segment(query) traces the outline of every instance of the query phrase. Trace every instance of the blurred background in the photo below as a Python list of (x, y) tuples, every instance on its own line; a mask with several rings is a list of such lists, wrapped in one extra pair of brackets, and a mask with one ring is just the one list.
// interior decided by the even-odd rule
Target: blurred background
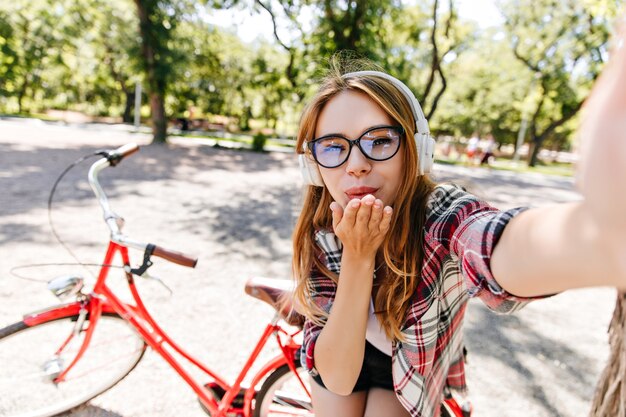
[[(194, 136), (243, 142), (260, 150), (267, 144), (291, 147), (301, 109), (327, 66), (328, 58), (339, 51), (352, 51), (355, 55), (368, 58), (408, 84), (422, 104), (434, 134), (439, 138), (438, 159), (443, 162), (472, 164), (489, 163), (498, 167), (498, 160), (524, 161), (532, 167), (549, 165), (568, 174), (579, 110), (608, 56), (610, 35), (624, 0), (321, 0), (13, 0), (0, 2), (0, 115), (80, 122), (122, 123), (149, 126), (155, 141), (165, 141), (168, 135)], [(477, 153), (467, 151), (470, 137), (479, 139)], [(483, 161), (486, 152), (494, 154), (491, 160)], [(491, 134), (496, 145), (488, 142)]]
[[(417, 94), (437, 140), (437, 180), (469, 181), (471, 190), (502, 208), (578, 200), (572, 177), (580, 108), (608, 58), (615, 22), (624, 9), (625, 0), (284, 0), (233, 1), (189, 0), (0, 0), (0, 254), (2, 325), (18, 320), (21, 314), (53, 302), (40, 282), (25, 282), (9, 275), (11, 267), (38, 262), (59, 262), (59, 248), (47, 229), (46, 197), (61, 169), (83, 154), (133, 141), (143, 145), (170, 141), (170, 146), (149, 146), (109, 177), (113, 197), (138, 237), (203, 255), (195, 275), (160, 265), (177, 296), (171, 299), (155, 290), (152, 305), (167, 329), (211, 364), (224, 364), (227, 376), (235, 376), (260, 330), (259, 321), (272, 316), (269, 307), (240, 296), (246, 278), (256, 275), (283, 277), (290, 275), (291, 232), (301, 201), (299, 175), (294, 156), (278, 152), (232, 152), (224, 147), (292, 151), (299, 115), (326, 70), (330, 56), (344, 50), (369, 59), (407, 84)], [(469, 375), (476, 415), (487, 417), (570, 417), (586, 415), (597, 381), (615, 381), (601, 374), (609, 353), (607, 328), (615, 303), (614, 289), (574, 290), (534, 304), (512, 317), (490, 316), (479, 302), (471, 303), (466, 326), (470, 354)], [(69, 416), (204, 416), (187, 387), (155, 355), (150, 357), (116, 388)], [(81, 172), (75, 171), (59, 194), (54, 217), (72, 247), (80, 246), (81, 259), (98, 260), (108, 235), (100, 222), (100, 213)], [(526, 175), (499, 170), (529, 171), (567, 176)], [(205, 318), (223, 318), (221, 325)], [(491, 170), (474, 168), (486, 164)]]

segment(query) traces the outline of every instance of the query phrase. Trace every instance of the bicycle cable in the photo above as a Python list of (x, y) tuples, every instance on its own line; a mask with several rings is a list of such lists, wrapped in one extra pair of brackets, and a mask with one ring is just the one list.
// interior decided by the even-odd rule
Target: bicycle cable
[(21, 275), (15, 272), (15, 271), (23, 269), (35, 267), (58, 266), (71, 266), (80, 265), (84, 267), (91, 266), (97, 267), (101, 267), (116, 268), (123, 269), (123, 266), (119, 265), (108, 264), (86, 263), (41, 263), (39, 264), (30, 264), (17, 266), (10, 269), (9, 272), (10, 274), (19, 279), (35, 282), (47, 282), (47, 279), (39, 279)]
[(52, 205), (53, 199), (57, 186), (65, 175), (73, 168), (77, 165), (90, 158), (98, 156), (108, 157), (108, 152), (104, 150), (101, 150), (81, 157), (73, 162), (63, 170), (63, 171), (55, 181), (49, 195), (47, 208), (48, 210), (48, 222), (52, 233), (56, 240), (61, 244), (74, 260), (76, 260), (77, 264), (82, 265), (87, 272), (95, 279), (95, 275), (86, 266), (96, 266), (92, 264), (85, 264), (79, 260), (75, 254), (61, 238), (58, 233), (54, 225), (52, 217)]

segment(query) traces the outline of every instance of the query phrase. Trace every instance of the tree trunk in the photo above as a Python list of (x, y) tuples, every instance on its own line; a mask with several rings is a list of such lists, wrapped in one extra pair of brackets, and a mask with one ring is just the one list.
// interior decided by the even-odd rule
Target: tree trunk
[(166, 141), (167, 133), (167, 126), (164, 107), (165, 79), (163, 75), (159, 75), (157, 57), (155, 50), (159, 49), (159, 37), (155, 34), (156, 30), (151, 22), (150, 15), (154, 8), (159, 6), (155, 2), (144, 0), (135, 0), (137, 7), (140, 27), (142, 59), (148, 88), (148, 94), (150, 98), (151, 115), (153, 136), (153, 142), (162, 143)]
[(150, 92), (150, 102), (152, 121), (153, 142), (162, 143), (166, 142), (167, 132), (167, 122), (165, 114), (163, 95), (156, 92)]
[(539, 143), (533, 138), (530, 144), (528, 156), (528, 166), (531, 167), (535, 167), (538, 161), (538, 156), (539, 152), (541, 149), (541, 143)]
[(589, 417), (626, 417), (626, 292), (619, 292), (617, 298), (616, 306), (609, 329), (609, 341), (611, 349), (609, 359), (596, 388), (595, 396)]
[(18, 113), (21, 114), (23, 113), (23, 100), (26, 94), (26, 92), (28, 85), (28, 81), (29, 80), (25, 79), (21, 87), (18, 91), (17, 99), (18, 101)]
[(132, 124), (133, 122), (133, 117), (132, 110), (134, 106), (135, 94), (133, 90), (133, 92), (129, 91), (124, 91), (125, 101), (125, 105), (123, 115), (123, 123)]

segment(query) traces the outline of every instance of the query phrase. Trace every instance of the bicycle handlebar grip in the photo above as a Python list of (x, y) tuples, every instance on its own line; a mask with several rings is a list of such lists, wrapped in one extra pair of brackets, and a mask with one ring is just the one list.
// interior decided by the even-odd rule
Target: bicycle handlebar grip
[(124, 158), (138, 151), (139, 150), (139, 146), (135, 143), (130, 143), (122, 146), (118, 148), (113, 152), (121, 156), (120, 157), (120, 158)]
[(116, 166), (121, 160), (130, 155), (138, 151), (140, 147), (135, 143), (129, 143), (118, 148), (110, 152), (107, 158), (111, 166)]
[(184, 254), (179, 252), (170, 250), (157, 246), (155, 246), (153, 253), (154, 256), (160, 257), (174, 263), (184, 266), (194, 268), (196, 265), (198, 259)]

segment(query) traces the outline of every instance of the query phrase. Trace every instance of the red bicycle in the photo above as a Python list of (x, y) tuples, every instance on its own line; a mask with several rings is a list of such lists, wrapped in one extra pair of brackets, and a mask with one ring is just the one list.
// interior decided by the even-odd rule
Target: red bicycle
[[(123, 219), (111, 210), (106, 196), (98, 180), (98, 175), (104, 168), (117, 165), (122, 159), (139, 150), (137, 145), (129, 144), (112, 151), (99, 152), (103, 157), (91, 166), (88, 176), (89, 182), (102, 208), (105, 221), (111, 232), (109, 244), (96, 281), (92, 289), (86, 292), (83, 279), (78, 276), (64, 276), (53, 279), (47, 286), (61, 299), (75, 298), (70, 302), (25, 315), (21, 321), (0, 329), (0, 416), (30, 416), (34, 417), (53, 416), (85, 403), (113, 386), (127, 375), (139, 363), (148, 345), (166, 360), (198, 396), (201, 406), (211, 417), (314, 416), (309, 391), (309, 379), (299, 362), (299, 354), (303, 317), (293, 311), (289, 302), (292, 282), (286, 280), (259, 278), (250, 279), (246, 284), (245, 293), (271, 304), (277, 312), (268, 324), (233, 384), (227, 382), (209, 367), (201, 363), (172, 340), (147, 311), (135, 284), (135, 277), (145, 276), (154, 256), (187, 267), (194, 267), (197, 261), (194, 257), (152, 244), (135, 241), (122, 233)], [(118, 255), (132, 300), (128, 303), (106, 283)], [(243, 383), (267, 342), (273, 337), (281, 352), (262, 365), (244, 387)], [(469, 417), (467, 404), (462, 408), (447, 394), (442, 407), (442, 417)], [(202, 384), (192, 377), (173, 353), (177, 354), (203, 372), (210, 382)], [(140, 266), (132, 268), (128, 248), (140, 249), (145, 252)]]

